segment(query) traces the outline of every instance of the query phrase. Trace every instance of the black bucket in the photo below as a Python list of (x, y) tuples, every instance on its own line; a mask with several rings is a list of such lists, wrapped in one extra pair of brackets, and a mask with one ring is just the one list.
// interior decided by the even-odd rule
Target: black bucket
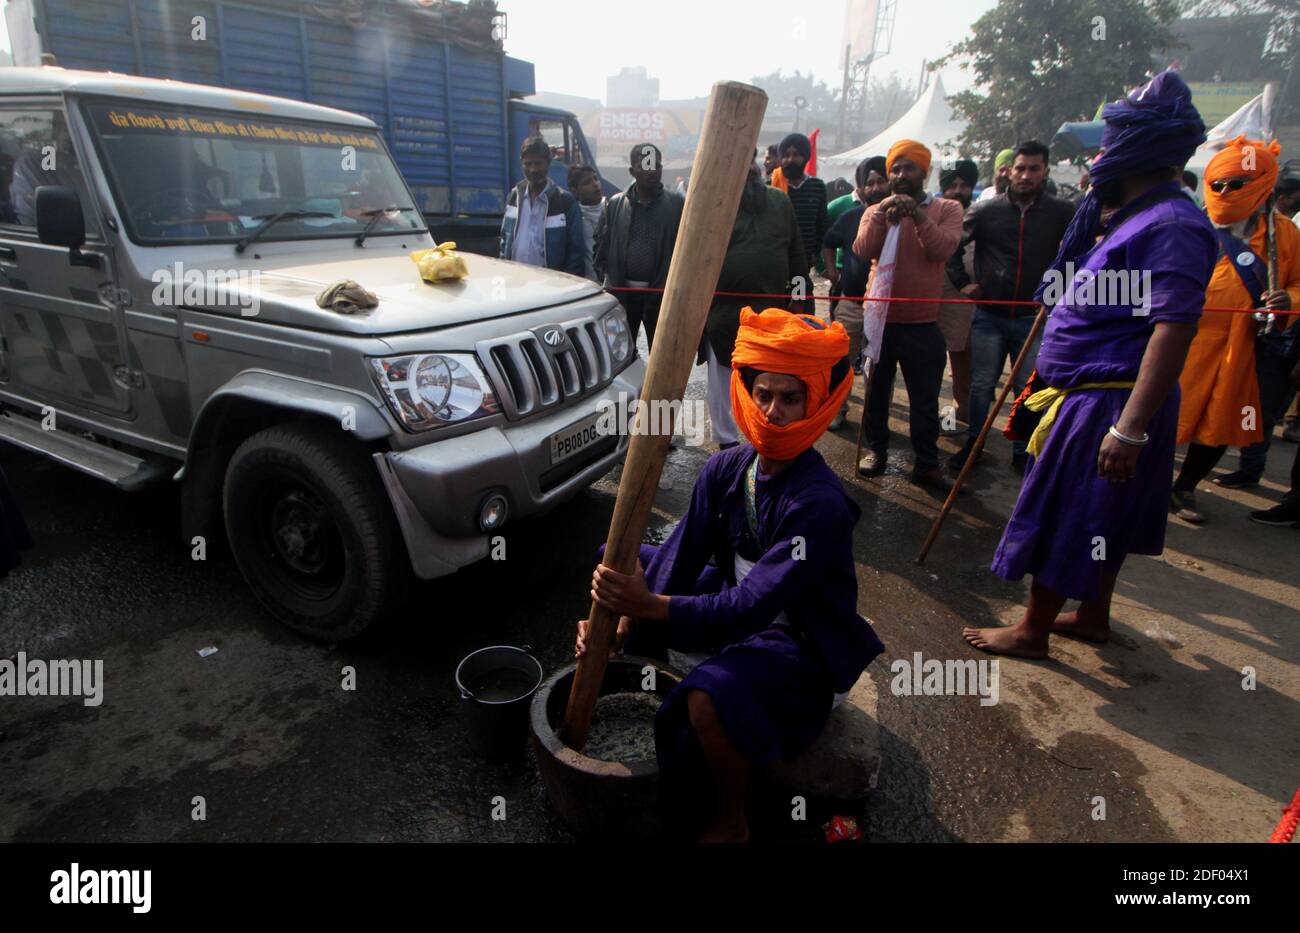
[(526, 645), (521, 648), (509, 646), (493, 646), (480, 649), (463, 658), (456, 671), (455, 679), (472, 745), (479, 754), (492, 760), (505, 761), (519, 758), (524, 751), (529, 730), (529, 710), (531, 699), (542, 681), (544, 672), (541, 664), (532, 654), (532, 648)]

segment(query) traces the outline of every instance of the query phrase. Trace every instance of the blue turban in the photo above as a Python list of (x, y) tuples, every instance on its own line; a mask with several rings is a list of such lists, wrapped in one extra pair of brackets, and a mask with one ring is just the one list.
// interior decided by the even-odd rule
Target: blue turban
[(806, 135), (798, 133), (791, 133), (782, 139), (778, 147), (778, 156), (782, 156), (788, 147), (794, 147), (804, 157), (805, 161), (811, 158), (812, 148), (811, 142)]
[[(1105, 123), (1101, 143), (1102, 151), (1089, 167), (1090, 186), (1063, 238), (1058, 254), (1051, 268), (1062, 274), (1066, 265), (1093, 247), (1100, 228), (1101, 206), (1096, 193), (1098, 185), (1117, 179), (1173, 166), (1182, 166), (1206, 139), (1204, 122), (1192, 102), (1191, 92), (1176, 71), (1166, 70), (1125, 98), (1105, 105), (1102, 116)], [(1041, 300), (1049, 282), (1045, 275), (1035, 294), (1035, 300)], [(1124, 213), (1129, 213), (1141, 206), (1135, 202)]]

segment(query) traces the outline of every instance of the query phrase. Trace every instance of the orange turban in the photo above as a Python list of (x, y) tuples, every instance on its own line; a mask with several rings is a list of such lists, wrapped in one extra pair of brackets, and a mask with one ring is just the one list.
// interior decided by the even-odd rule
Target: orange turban
[(906, 158), (921, 168), (922, 172), (928, 174), (931, 163), (932, 155), (929, 149), (923, 144), (914, 140), (902, 139), (894, 143), (887, 152), (886, 163), (887, 172), (892, 172), (894, 161), (901, 156)]
[[(1278, 156), (1282, 149), (1277, 141), (1267, 144), (1262, 141), (1249, 140), (1243, 135), (1237, 137), (1211, 159), (1206, 168), (1204, 197), (1207, 213), (1214, 223), (1222, 225), (1232, 224), (1248, 218), (1259, 209), (1273, 192), (1279, 173)], [(1228, 188), (1216, 193), (1211, 186), (1215, 180), (1245, 177), (1250, 180), (1238, 190)]]
[[(848, 355), (849, 336), (840, 322), (828, 324), (811, 315), (797, 314), (772, 307), (759, 314), (745, 306), (741, 311), (740, 327), (732, 357), (731, 402), (738, 427), (762, 455), (775, 460), (790, 460), (812, 446), (825, 431), (847, 397), (854, 380), (846, 376), (833, 390), (830, 386), (831, 369)], [(789, 374), (801, 380), (806, 388), (805, 418), (781, 426), (770, 424), (744, 384), (740, 369), (750, 367), (762, 372)]]

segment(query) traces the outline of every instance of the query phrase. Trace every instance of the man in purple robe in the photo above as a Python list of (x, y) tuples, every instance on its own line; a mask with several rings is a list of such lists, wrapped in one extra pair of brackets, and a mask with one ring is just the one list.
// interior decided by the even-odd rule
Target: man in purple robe
[[(841, 325), (773, 308), (758, 314), (745, 308), (733, 356), (732, 403), (738, 425), (750, 442), (713, 455), (697, 480), (687, 514), (661, 547), (642, 546), (643, 570), (627, 576), (600, 564), (593, 577), (592, 598), (620, 616), (618, 644), (627, 639), (628, 651), (655, 656), (665, 647), (712, 655), (695, 667), (661, 705), (654, 724), (663, 795), (680, 823), (693, 801), (711, 803), (702, 841), (745, 841), (750, 836), (744, 808), (747, 778), (751, 765), (796, 755), (819, 737), (837, 694), (845, 694), (883, 647), (869, 622), (858, 614), (852, 532), (861, 512), (813, 445), (838, 411), (851, 385), (847, 334)], [(578, 655), (585, 651), (585, 620), (579, 625)], [(713, 800), (699, 793), (702, 781), (713, 785)]]
[[(1109, 636), (1109, 609), (1117, 575), (1128, 553), (1159, 555), (1163, 548), (1179, 406), (1178, 379), (1204, 303), (1204, 293), (1218, 254), (1215, 235), (1206, 217), (1179, 190), (1182, 165), (1204, 139), (1204, 127), (1188, 89), (1175, 72), (1165, 72), (1123, 100), (1106, 105), (1102, 152), (1091, 166), (1091, 185), (1036, 296), (1051, 308), (1037, 365), (1038, 378), (1050, 387), (1030, 397), (1027, 407), (1044, 412), (1029, 449), (1034, 455), (991, 569), (1011, 581), (1033, 575), (1029, 603), (1020, 622), (1007, 628), (964, 628), (965, 640), (986, 651), (1032, 658), (1046, 657), (1051, 632), (1103, 643)], [(1076, 612), (1060, 614), (1067, 597), (1082, 600)]]

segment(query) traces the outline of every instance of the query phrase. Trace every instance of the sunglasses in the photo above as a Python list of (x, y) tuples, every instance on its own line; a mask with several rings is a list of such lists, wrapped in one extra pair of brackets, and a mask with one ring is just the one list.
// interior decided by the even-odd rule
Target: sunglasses
[(1249, 180), (1244, 178), (1235, 178), (1226, 180), (1217, 180), (1210, 183), (1210, 187), (1215, 193), (1220, 193), (1226, 189), (1234, 191), (1239, 190), (1247, 184)]

